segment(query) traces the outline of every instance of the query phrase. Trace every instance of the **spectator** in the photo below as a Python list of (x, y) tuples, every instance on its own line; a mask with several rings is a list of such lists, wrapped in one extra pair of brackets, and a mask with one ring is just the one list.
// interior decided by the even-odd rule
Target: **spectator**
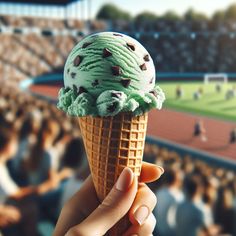
[[(0, 182), (0, 229), (7, 235), (24, 235), (28, 236), (37, 235), (36, 222), (37, 224), (37, 212), (33, 203), (29, 200), (24, 201), (23, 197), (24, 198), (34, 193), (35, 189), (30, 187), (24, 188), (19, 188), (16, 184), (11, 178), (6, 165), (7, 161), (11, 159), (15, 154), (17, 150), (17, 137), (15, 131), (12, 129), (9, 133), (9, 131), (1, 127), (0, 134), (0, 171), (1, 175)], [(25, 224), (26, 221), (29, 224)]]
[(218, 200), (216, 204), (216, 219), (217, 223), (221, 225), (223, 233), (231, 235), (235, 235), (235, 231), (236, 213), (234, 203), (233, 192), (231, 188), (227, 186), (220, 188), (219, 191)]
[(55, 139), (58, 134), (59, 130), (57, 123), (53, 120), (49, 118), (43, 120), (42, 125), (37, 137), (37, 142), (31, 149), (28, 156), (24, 162), (24, 168), (27, 174), (29, 184), (36, 186), (42, 183), (47, 181), (48, 185), (45, 185), (45, 191), (49, 191), (53, 187), (57, 186), (57, 183), (52, 181), (56, 181), (56, 177), (55, 179), (58, 164), (56, 159), (50, 155), (49, 151), (53, 144)]
[(62, 159), (62, 163), (64, 167), (71, 168), (76, 170), (75, 174), (69, 178), (65, 185), (63, 193), (61, 197), (60, 209), (60, 211), (63, 206), (67, 200), (75, 194), (75, 192), (79, 190), (82, 184), (84, 179), (81, 178), (81, 176), (82, 166), (85, 154), (83, 143), (81, 139), (77, 138), (72, 140), (71, 141), (67, 146), (66, 150)]
[(158, 205), (155, 210), (154, 212), (157, 218), (158, 223), (157, 228), (157, 230), (160, 236), (170, 236), (174, 234), (175, 226), (175, 220), (173, 217), (175, 214), (176, 207), (178, 203), (182, 202), (184, 198), (182, 191), (181, 192), (182, 180), (183, 176), (181, 171), (178, 169), (171, 169), (166, 171), (165, 175), (166, 185), (159, 189), (156, 194), (157, 196), (158, 201)]
[(204, 207), (204, 212), (205, 220), (207, 225), (210, 225), (209, 231), (211, 232), (211, 235), (216, 235), (220, 232), (221, 228), (222, 227), (220, 227), (213, 222), (215, 222), (214, 215), (214, 210), (216, 202), (217, 196), (217, 182), (215, 178), (211, 176), (210, 177), (206, 177), (205, 175), (204, 182), (203, 203)]
[(9, 166), (10, 166), (11, 175), (12, 175), (14, 179), (18, 184), (22, 185), (26, 184), (26, 179), (23, 177), (26, 177), (22, 167), (22, 164), (28, 154), (27, 152), (36, 141), (36, 134), (38, 131), (40, 124), (40, 122), (32, 117), (33, 116), (29, 116), (25, 118), (19, 131), (19, 143), (17, 152), (15, 156), (11, 161)]
[(185, 235), (192, 236), (197, 236), (203, 229), (207, 229), (207, 223), (204, 217), (204, 210), (202, 202), (202, 198), (203, 190), (202, 183), (201, 179), (197, 176), (191, 176), (186, 182), (186, 200), (178, 205), (176, 215), (176, 236), (181, 236)]

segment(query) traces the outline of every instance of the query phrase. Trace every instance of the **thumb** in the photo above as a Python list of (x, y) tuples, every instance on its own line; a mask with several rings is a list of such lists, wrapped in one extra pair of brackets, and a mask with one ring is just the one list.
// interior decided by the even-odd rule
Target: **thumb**
[(103, 235), (128, 212), (133, 202), (137, 192), (137, 179), (130, 168), (126, 167), (122, 172), (113, 188), (101, 204), (80, 224), (70, 229), (66, 235), (67, 236), (81, 236), (94, 235), (98, 236)]

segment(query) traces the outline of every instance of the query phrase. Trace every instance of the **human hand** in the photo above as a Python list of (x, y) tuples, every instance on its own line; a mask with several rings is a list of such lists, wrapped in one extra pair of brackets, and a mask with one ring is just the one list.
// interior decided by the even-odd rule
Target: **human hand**
[(13, 224), (15, 224), (19, 222), (21, 218), (21, 214), (19, 210), (16, 207), (8, 205), (5, 205), (0, 207), (0, 228), (4, 228), (9, 226)]
[(139, 236), (147, 236), (152, 235), (156, 222), (155, 218), (152, 212), (156, 204), (156, 196), (148, 187), (145, 183), (153, 182), (159, 178), (163, 173), (163, 169), (155, 165), (143, 162), (140, 178), (140, 183), (138, 183), (137, 179), (129, 168), (125, 168), (118, 179), (116, 183), (108, 195), (101, 204), (98, 199), (91, 176), (88, 177), (80, 190), (67, 202), (63, 208), (55, 229), (53, 236), (86, 236), (90, 235), (95, 236), (102, 236), (124, 216), (128, 212), (130, 221), (132, 224), (129, 229), (125, 232), (124, 236), (135, 234)]

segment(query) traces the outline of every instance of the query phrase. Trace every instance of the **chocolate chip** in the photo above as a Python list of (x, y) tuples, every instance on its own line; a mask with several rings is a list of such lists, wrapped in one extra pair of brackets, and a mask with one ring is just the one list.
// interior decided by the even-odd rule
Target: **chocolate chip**
[(73, 84), (73, 90), (76, 94), (77, 92), (77, 86)]
[(78, 55), (77, 57), (76, 55), (76, 59), (75, 57), (73, 64), (75, 64), (73, 65), (77, 67), (78, 66), (79, 66), (82, 61), (82, 57)]
[(118, 66), (113, 66), (111, 67), (112, 71), (112, 73), (114, 76), (118, 76), (121, 75), (121, 68)]
[(131, 81), (130, 79), (123, 79), (120, 81), (124, 88), (125, 87), (126, 88), (130, 85)]
[(93, 88), (94, 87), (98, 85), (99, 83), (97, 79), (93, 82), (92, 83)]
[(121, 92), (112, 92), (111, 95), (113, 97), (120, 98), (122, 94)]
[(143, 61), (150, 61), (150, 58), (148, 54), (146, 55), (145, 55), (143, 59), (145, 60)]
[(82, 47), (83, 48), (85, 48), (92, 44), (92, 42), (87, 42), (83, 44)]
[(118, 36), (123, 37), (123, 35), (117, 33), (113, 33), (114, 36)]
[(140, 68), (142, 71), (147, 70), (146, 64), (145, 63), (141, 65), (140, 64)]
[(70, 68), (68, 68), (67, 71), (68, 75), (70, 72)]
[(126, 44), (128, 47), (129, 48), (133, 51), (135, 51), (135, 46), (133, 44), (129, 43)]
[(158, 94), (155, 90), (151, 90), (153, 91), (148, 92), (154, 95), (156, 98), (158, 95)]
[(107, 107), (107, 111), (110, 112), (114, 112), (116, 110), (117, 104), (115, 101), (114, 103), (113, 103)]
[(85, 92), (86, 94), (87, 90), (83, 87), (82, 86), (80, 87), (79, 88), (78, 94), (84, 93)]
[(149, 82), (149, 84), (152, 84), (154, 79), (154, 78), (153, 76)]
[(105, 48), (103, 49), (103, 53), (102, 57), (104, 58), (108, 57), (113, 55), (112, 54), (109, 49)]
[(66, 92), (69, 92), (70, 90), (70, 88), (68, 87), (67, 88), (66, 87), (64, 91)]
[(74, 79), (76, 75), (76, 74), (77, 73), (73, 72), (70, 74), (72, 79)]
[(79, 87), (79, 90), (76, 85), (73, 85), (73, 89), (76, 94), (79, 95), (84, 92), (88, 92), (87, 91), (84, 87), (81, 87), (83, 86)]

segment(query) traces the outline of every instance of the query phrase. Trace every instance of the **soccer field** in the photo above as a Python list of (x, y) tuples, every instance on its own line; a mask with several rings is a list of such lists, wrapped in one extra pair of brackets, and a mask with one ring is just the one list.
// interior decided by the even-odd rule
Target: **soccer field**
[[(236, 96), (227, 100), (226, 95), (227, 90), (234, 88), (236, 89), (236, 82), (227, 83), (222, 85), (221, 92), (216, 92), (216, 83), (205, 84), (202, 82), (159, 82), (160, 87), (162, 88), (166, 95), (166, 100), (163, 107), (169, 108), (177, 110), (184, 111), (207, 116), (220, 118), (225, 120), (236, 121)], [(176, 88), (179, 86), (183, 92), (183, 96), (181, 98), (177, 98), (176, 93)], [(195, 100), (193, 96), (194, 92), (198, 91), (199, 89), (203, 91), (199, 99)]]

